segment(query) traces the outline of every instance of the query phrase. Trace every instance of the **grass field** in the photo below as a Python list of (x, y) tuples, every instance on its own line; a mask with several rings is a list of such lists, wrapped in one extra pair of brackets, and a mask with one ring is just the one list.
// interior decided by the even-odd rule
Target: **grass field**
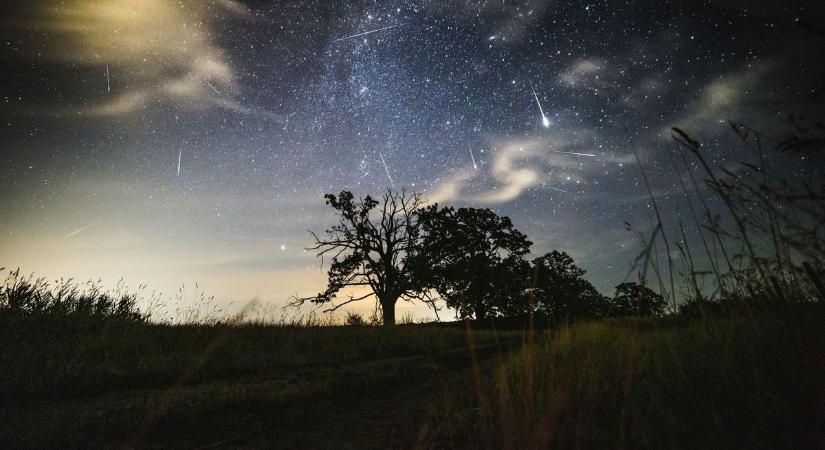
[(481, 381), (470, 397), (452, 401), (439, 418), (443, 432), (438, 440), (455, 447), (499, 449), (617, 449), (660, 448), (684, 449), (781, 448), (825, 448), (825, 311), (822, 306), (808, 304), (745, 312), (728, 317), (706, 317), (688, 322), (680, 318), (615, 320), (571, 326), (543, 336), (497, 362), (495, 373)]
[[(415, 438), (414, 428), (421, 415), (405, 417), (411, 408), (427, 407), (454, 371), (468, 367), (473, 354), (485, 359), (517, 346), (518, 334), (473, 333), (473, 352), (468, 352), (468, 339), (459, 327), (403, 326), (391, 331), (375, 327), (327, 327), (198, 325), (172, 326), (111, 321), (46, 323), (28, 320), (4, 321), (0, 351), (2, 414), (1, 446), (58, 446), (65, 447), (147, 445), (196, 447), (236, 438), (266, 446), (322, 446), (335, 440), (342, 446), (382, 445), (390, 439), (405, 447)], [(385, 434), (394, 410), (396, 419), (411, 432)], [(371, 415), (384, 426), (363, 424)], [(412, 398), (408, 397), (430, 385)]]
[(824, 448), (825, 436), (825, 313), (815, 304), (689, 321), (680, 318), (615, 320), (575, 325), (553, 331), (469, 331), (461, 326), (403, 325), (388, 330), (376, 327), (310, 327), (246, 325), (160, 325), (106, 321), (68, 321), (49, 323), (4, 318), (0, 348), (2, 387), (0, 447), (45, 447), (416, 448)]

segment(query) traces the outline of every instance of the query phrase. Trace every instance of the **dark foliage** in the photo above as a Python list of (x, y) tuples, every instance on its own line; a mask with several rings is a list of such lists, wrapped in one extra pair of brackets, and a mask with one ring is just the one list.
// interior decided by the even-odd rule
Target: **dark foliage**
[(107, 291), (94, 283), (79, 284), (70, 279), (57, 282), (54, 286), (44, 279), (21, 275), (19, 270), (10, 271), (0, 288), (0, 320), (7, 324), (13, 321), (67, 321), (88, 323), (111, 322), (147, 322), (148, 316), (137, 309), (138, 294), (123, 290)]
[(530, 278), (531, 294), (533, 298), (535, 311), (545, 314), (555, 323), (603, 317), (609, 312), (608, 305), (606, 298), (598, 292), (592, 284), (584, 278), (586, 271), (576, 266), (572, 258), (567, 253), (554, 250), (537, 259), (533, 260)]
[(516, 230), (508, 217), (501, 217), (488, 209), (464, 208), (439, 208), (435, 204), (421, 212), (424, 238), (419, 267), (419, 272), (422, 285), (434, 290), (443, 298), (448, 306), (457, 309), (460, 318), (474, 317), (478, 321), (490, 316), (512, 315), (525, 311), (526, 272), (528, 265), (523, 256), (528, 253), (531, 243), (524, 234)]
[(667, 305), (663, 297), (647, 287), (634, 282), (626, 282), (616, 286), (615, 295), (611, 301), (610, 310), (612, 316), (639, 316), (646, 317), (663, 315)]

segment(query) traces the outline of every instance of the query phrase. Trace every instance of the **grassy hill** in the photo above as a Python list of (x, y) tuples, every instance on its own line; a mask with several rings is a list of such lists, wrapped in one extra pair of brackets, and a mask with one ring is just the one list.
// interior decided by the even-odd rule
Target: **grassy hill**
[(270, 326), (249, 324), (161, 325), (114, 315), (64, 314), (14, 314), (7, 308), (0, 317), (0, 446), (4, 448), (44, 447), (415, 448), (821, 448), (825, 447), (825, 311), (819, 303), (747, 310), (698, 318), (622, 319), (578, 324), (549, 331), (480, 331), (460, 325), (404, 325), (389, 329), (374, 327)]

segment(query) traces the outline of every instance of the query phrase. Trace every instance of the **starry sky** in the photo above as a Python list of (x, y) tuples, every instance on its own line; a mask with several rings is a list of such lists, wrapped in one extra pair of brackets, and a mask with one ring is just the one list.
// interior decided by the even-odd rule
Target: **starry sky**
[[(738, 120), (769, 133), (777, 131), (789, 113), (813, 115), (821, 111), (823, 101), (812, 96), (825, 77), (823, 42), (798, 24), (825, 17), (825, 8), (819, 1), (407, 1), (96, 0), (34, 1), (2, 6), (0, 116), (0, 265), (47, 276), (145, 284), (164, 293), (198, 286), (222, 302), (253, 298), (281, 305), (293, 294), (312, 295), (325, 283), (317, 258), (302, 249), (312, 243), (308, 230), (320, 231), (335, 221), (321, 194), (347, 189), (361, 195), (404, 186), (444, 205), (487, 207), (508, 217), (532, 239), (534, 255), (557, 249), (568, 251), (604, 294), (624, 280), (640, 245), (624, 223), (650, 230), (653, 211), (631, 148), (636, 147), (668, 226), (674, 226), (684, 208), (684, 196), (672, 167), (670, 127), (679, 126), (704, 142), (709, 161), (724, 166), (745, 159), (724, 121)], [(793, 176), (818, 177), (804, 161), (782, 161)], [(400, 305), (399, 313), (425, 314), (419, 305)]]

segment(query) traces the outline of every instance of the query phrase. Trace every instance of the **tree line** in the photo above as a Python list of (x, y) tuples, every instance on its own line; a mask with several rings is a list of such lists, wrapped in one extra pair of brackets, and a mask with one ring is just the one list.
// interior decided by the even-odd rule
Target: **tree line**
[(619, 283), (612, 298), (604, 296), (584, 277), (585, 273), (566, 252), (553, 251), (532, 260), (527, 259), (532, 243), (506, 216), (500, 216), (489, 209), (441, 207), (437, 204), (426, 204), (420, 194), (388, 189), (379, 200), (369, 196), (356, 199), (350, 191), (325, 195), (326, 203), (334, 209), (338, 222), (320, 235), (312, 232), (315, 242), (310, 248), (324, 261), (329, 258), (328, 280), (326, 288), (315, 296), (295, 298), (293, 304), (300, 305), (308, 302), (326, 306), (328, 312), (354, 302), (376, 299), (385, 325), (395, 324), (395, 307), (399, 300), (427, 302), (437, 312), (442, 304), (456, 311), (457, 318), (483, 320), (494, 317), (521, 317), (532, 314), (542, 315), (551, 323), (616, 316), (641, 316), (662, 315), (665, 307), (664, 297), (644, 286), (633, 282)]

